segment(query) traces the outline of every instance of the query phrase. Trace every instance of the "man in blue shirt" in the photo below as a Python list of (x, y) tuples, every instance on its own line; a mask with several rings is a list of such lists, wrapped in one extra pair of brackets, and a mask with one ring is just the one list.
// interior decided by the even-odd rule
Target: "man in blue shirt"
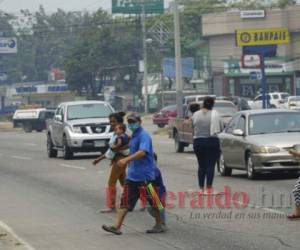
[[(132, 212), (137, 202), (142, 195), (146, 185), (151, 183), (155, 186), (154, 182), (155, 180), (155, 164), (153, 154), (152, 140), (149, 134), (145, 131), (141, 125), (141, 119), (136, 113), (128, 116), (127, 120), (128, 122), (128, 127), (133, 133), (129, 146), (130, 150), (130, 155), (118, 162), (119, 167), (125, 167), (129, 164), (124, 191), (121, 202), (121, 209), (118, 211), (116, 223), (112, 226), (103, 225), (102, 228), (106, 231), (118, 235), (122, 235), (121, 227), (128, 212)], [(153, 208), (156, 224), (152, 229), (145, 231), (148, 233), (161, 233), (165, 232), (165, 228), (163, 227), (161, 222), (160, 211), (155, 205), (149, 194), (146, 196), (147, 200)]]

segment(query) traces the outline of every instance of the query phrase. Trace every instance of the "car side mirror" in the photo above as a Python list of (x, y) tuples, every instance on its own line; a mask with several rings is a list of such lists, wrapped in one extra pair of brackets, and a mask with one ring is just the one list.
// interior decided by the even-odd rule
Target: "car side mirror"
[(240, 129), (236, 129), (233, 131), (233, 135), (238, 136), (244, 136), (245, 135), (244, 131), (243, 131)]
[(280, 104), (284, 104), (285, 103), (284, 100), (280, 100), (279, 102)]
[(61, 115), (55, 115), (55, 121), (62, 122), (63, 120)]

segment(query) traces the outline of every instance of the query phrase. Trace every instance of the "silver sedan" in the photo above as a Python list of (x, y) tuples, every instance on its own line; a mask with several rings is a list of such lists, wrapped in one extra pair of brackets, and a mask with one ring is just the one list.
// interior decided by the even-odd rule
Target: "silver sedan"
[(299, 149), (300, 139), (300, 112), (284, 110), (275, 110), (252, 110), (240, 112), (235, 115), (224, 131), (219, 136), (221, 144), (221, 154), (219, 164), (219, 171), (222, 176), (227, 176), (231, 175), (233, 169), (246, 170), (249, 179), (253, 179), (261, 172), (288, 171), (300, 171), (300, 161), (292, 157), (288, 152), (291, 149)]

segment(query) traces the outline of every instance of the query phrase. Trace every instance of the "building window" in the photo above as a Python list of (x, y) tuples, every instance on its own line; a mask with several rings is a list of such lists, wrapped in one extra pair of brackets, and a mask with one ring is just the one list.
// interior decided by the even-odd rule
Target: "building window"
[(234, 97), (235, 93), (235, 80), (234, 79), (230, 79), (229, 82), (229, 95), (233, 95)]

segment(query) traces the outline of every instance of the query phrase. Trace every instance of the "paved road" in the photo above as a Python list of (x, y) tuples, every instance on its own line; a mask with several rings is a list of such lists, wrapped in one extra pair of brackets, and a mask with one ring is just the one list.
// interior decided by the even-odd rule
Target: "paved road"
[[(234, 172), (233, 177), (224, 178), (217, 175), (215, 182), (216, 188), (221, 191), (227, 186), (231, 187), (230, 206), (225, 209), (219, 209), (215, 204), (209, 208), (205, 197), (202, 208), (192, 208), (191, 206), (200, 206), (200, 198), (191, 195), (193, 190), (197, 190), (196, 165), (196, 160), (191, 150), (183, 154), (175, 154), (173, 150), (173, 143), (165, 136), (154, 136), (154, 145), (159, 157), (159, 164), (162, 170), (169, 191), (173, 191), (175, 196), (172, 202), (176, 204), (175, 208), (168, 210), (168, 223), (170, 231), (163, 235), (150, 236), (143, 233), (154, 223), (147, 214), (138, 210), (129, 215), (123, 230), (124, 235), (117, 237), (104, 233), (101, 229), (101, 225), (105, 223), (112, 223), (114, 216), (100, 214), (96, 212), (104, 206), (104, 191), (109, 169), (107, 161), (96, 167), (91, 166), (92, 156), (79, 156), (70, 161), (65, 161), (61, 158), (53, 159), (47, 159), (44, 133), (25, 134), (21, 132), (0, 132), (0, 220), (10, 226), (18, 236), (27, 242), (35, 249), (49, 250), (70, 249), (74, 250), (111, 249), (139, 249), (144, 250), (151, 249), (238, 249), (299, 249), (300, 242), (299, 235), (299, 222), (290, 222), (286, 220), (284, 214), (291, 210), (291, 202), (283, 200), (281, 205), (279, 201), (280, 194), (285, 194), (288, 199), (296, 177), (286, 176), (262, 176), (258, 181), (249, 181), (243, 172)], [(242, 201), (247, 195), (250, 199), (248, 208), (242, 208)], [(146, 123), (150, 131), (156, 130)], [(188, 193), (183, 202), (184, 192)], [(271, 204), (273, 194), (274, 204)]]

